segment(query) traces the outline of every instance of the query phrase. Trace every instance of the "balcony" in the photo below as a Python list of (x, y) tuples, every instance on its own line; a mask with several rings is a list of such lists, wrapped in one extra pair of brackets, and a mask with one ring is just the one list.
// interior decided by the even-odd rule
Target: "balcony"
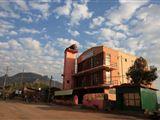
[(82, 75), (86, 73), (90, 73), (95, 72), (101, 70), (111, 71), (117, 69), (117, 64), (114, 64), (109, 66), (102, 64), (104, 65), (102, 65), (95, 67), (85, 70), (79, 72), (73, 75), (74, 76), (78, 76)]

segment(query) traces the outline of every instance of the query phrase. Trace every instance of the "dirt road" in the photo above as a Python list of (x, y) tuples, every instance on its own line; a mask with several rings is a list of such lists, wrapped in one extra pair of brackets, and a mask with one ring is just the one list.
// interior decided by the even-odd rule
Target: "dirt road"
[(71, 107), (56, 105), (44, 105), (26, 104), (18, 102), (8, 101), (7, 102), (3, 101), (0, 101), (0, 120), (119, 120), (125, 119), (128, 120), (137, 120), (138, 118), (130, 116), (119, 115), (103, 113), (99, 113), (94, 111), (86, 110), (79, 109)]

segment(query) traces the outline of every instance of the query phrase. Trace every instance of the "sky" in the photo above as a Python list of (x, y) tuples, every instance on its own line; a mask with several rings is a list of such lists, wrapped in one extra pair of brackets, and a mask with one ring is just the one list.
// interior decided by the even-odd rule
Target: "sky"
[[(158, 0), (73, 0), (10, 0), (0, 0), (0, 74), (4, 74), (6, 66), (9, 66), (9, 74), (12, 75), (23, 71), (28, 72), (34, 72), (49, 76), (53, 75), (54, 79), (61, 81), (62, 79), (61, 75), (63, 72), (63, 67), (64, 49), (72, 44), (77, 44), (79, 50), (79, 54), (86, 50), (88, 48), (98, 45), (103, 45), (129, 53), (133, 54), (137, 56), (142, 56), (148, 60), (150, 65), (156, 65), (160, 73), (160, 1)], [(160, 90), (160, 78), (154, 83)]]

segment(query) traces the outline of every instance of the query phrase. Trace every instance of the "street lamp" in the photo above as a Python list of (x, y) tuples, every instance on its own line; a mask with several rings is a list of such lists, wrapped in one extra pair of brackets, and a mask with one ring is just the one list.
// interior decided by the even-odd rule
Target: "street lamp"
[(41, 88), (39, 88), (39, 91), (41, 91)]

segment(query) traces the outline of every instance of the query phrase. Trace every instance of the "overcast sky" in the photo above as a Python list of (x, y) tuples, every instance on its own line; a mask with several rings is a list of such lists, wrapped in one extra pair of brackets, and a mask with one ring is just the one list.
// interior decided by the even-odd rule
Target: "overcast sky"
[[(26, 72), (29, 71), (43, 74), (44, 75), (54, 75), (54, 79), (60, 80), (63, 69), (63, 57), (65, 48), (74, 43), (78, 44), (79, 53), (81, 53), (88, 48), (94, 46), (102, 44), (115, 49), (119, 49), (125, 52), (129, 52), (138, 56), (143, 56), (149, 61), (150, 65), (154, 65), (160, 68), (160, 1), (158, 0), (109, 0), (81, 0), (77, 1), (67, 0), (39, 0), (39, 2), (34, 2), (38, 0), (0, 0), (0, 70), (0, 74), (3, 74), (6, 66), (8, 66), (12, 69), (8, 73), (14, 74), (22, 71), (23, 66)], [(155, 85), (160, 88), (160, 80), (158, 79)]]

